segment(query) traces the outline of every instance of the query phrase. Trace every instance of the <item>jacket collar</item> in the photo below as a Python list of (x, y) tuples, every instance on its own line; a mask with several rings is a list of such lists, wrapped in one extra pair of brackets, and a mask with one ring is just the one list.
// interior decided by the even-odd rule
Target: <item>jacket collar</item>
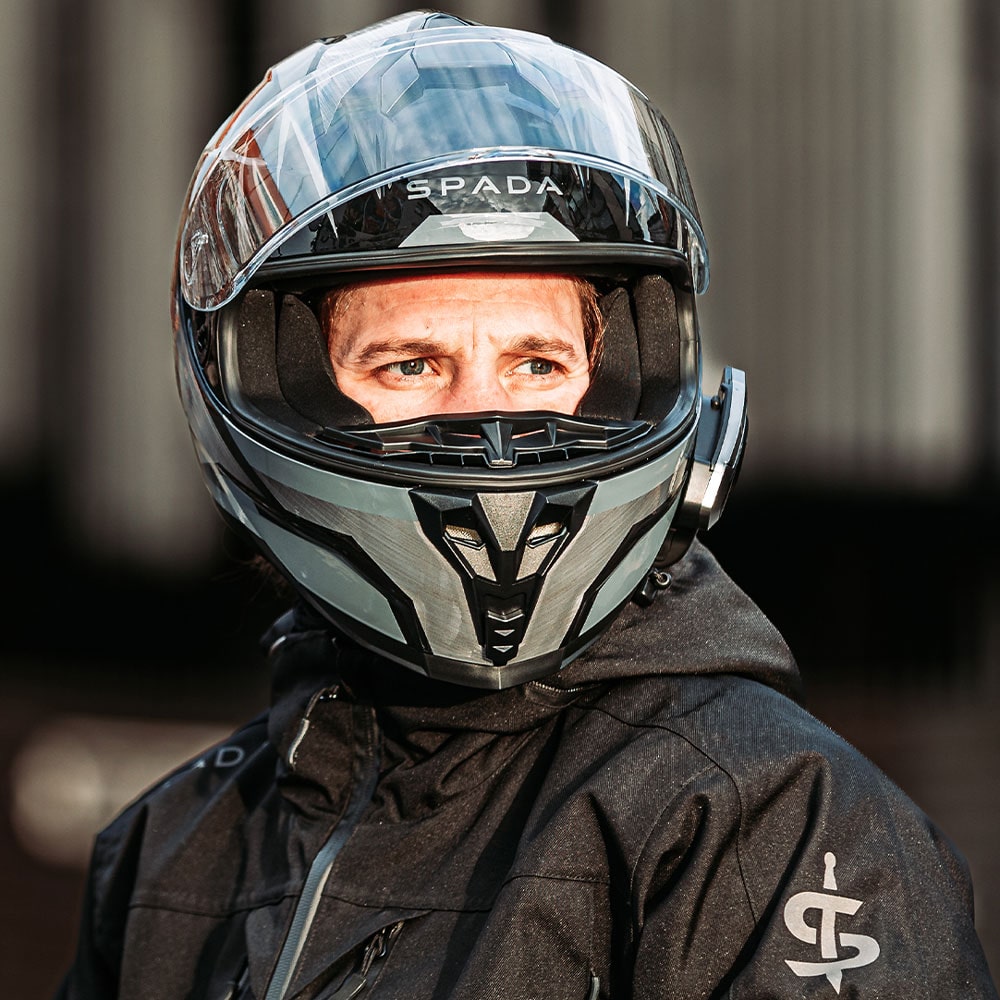
[(630, 603), (604, 635), (573, 663), (549, 678), (500, 691), (470, 689), (425, 678), (336, 636), (318, 614), (302, 603), (278, 620), (264, 638), (273, 664), (273, 691), (270, 736), (284, 757), (309, 702), (319, 690), (337, 687), (356, 703), (372, 705), (399, 739), (416, 741), (428, 750), (443, 734), (456, 732), (509, 733), (530, 730), (580, 698), (591, 696), (608, 685), (626, 679), (661, 676), (736, 674), (755, 679), (799, 700), (802, 685), (792, 655), (777, 630), (744, 592), (725, 574), (709, 551), (697, 541), (684, 559), (672, 569), (673, 583), (648, 609)]

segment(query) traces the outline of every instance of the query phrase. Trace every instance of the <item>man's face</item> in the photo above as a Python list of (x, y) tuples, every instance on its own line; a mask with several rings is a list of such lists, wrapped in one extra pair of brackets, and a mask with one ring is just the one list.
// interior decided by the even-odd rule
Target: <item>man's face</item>
[(328, 300), (323, 312), (331, 362), (341, 391), (365, 407), (378, 423), (442, 414), (497, 410), (548, 410), (573, 414), (590, 382), (590, 370), (579, 284), (572, 278), (560, 275), (463, 273), (399, 278), (356, 283)]

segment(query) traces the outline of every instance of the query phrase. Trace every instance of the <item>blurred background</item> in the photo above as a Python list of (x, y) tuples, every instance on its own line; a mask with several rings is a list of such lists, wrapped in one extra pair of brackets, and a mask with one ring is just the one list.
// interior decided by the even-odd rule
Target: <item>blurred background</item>
[[(976, 885), (977, 923), (995, 974), (1000, 970), (1000, 569), (1000, 396), (1000, 5), (991, 0), (455, 0), (445, 9), (473, 19), (540, 31), (593, 54), (625, 74), (667, 112), (685, 150), (712, 252), (712, 286), (702, 305), (707, 389), (727, 362), (749, 371), (751, 437), (744, 474), (726, 516), (705, 540), (785, 634), (804, 671), (811, 709), (868, 754), (946, 830), (970, 863)], [(28, 1000), (50, 996), (71, 957), (86, 857), (94, 830), (146, 783), (267, 704), (267, 679), (256, 642), (282, 600), (246, 566), (248, 553), (222, 528), (199, 478), (173, 383), (167, 292), (178, 209), (200, 148), (271, 63), (315, 37), (338, 34), (411, 7), (386, 0), (156, 0), (6, 0), (0, 8), (0, 210), (5, 227), (0, 246), (0, 489), (8, 570), (0, 653), (0, 955), (7, 995)]]

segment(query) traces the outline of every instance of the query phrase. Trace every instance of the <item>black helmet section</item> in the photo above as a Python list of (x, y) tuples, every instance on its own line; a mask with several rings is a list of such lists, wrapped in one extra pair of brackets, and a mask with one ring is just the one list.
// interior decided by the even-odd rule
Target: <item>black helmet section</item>
[[(237, 408), (244, 399), (269, 420), (269, 424), (311, 434), (318, 428), (372, 424), (372, 418), (365, 408), (340, 392), (337, 386), (325, 340), (315, 313), (302, 299), (289, 293), (279, 297), (269, 290), (251, 290), (241, 298), (235, 325), (235, 337), (221, 345), (219, 352), (223, 367), (223, 384), (227, 386), (230, 402)], [(244, 414), (253, 421), (252, 410)]]
[(661, 275), (647, 274), (625, 284), (615, 284), (598, 299), (604, 323), (602, 342), (590, 384), (574, 419), (558, 415), (504, 414), (502, 424), (508, 430), (480, 431), (481, 421), (436, 419), (376, 426), (365, 408), (342, 393), (336, 383), (326, 339), (315, 311), (302, 296), (255, 288), (243, 294), (234, 310), (224, 310), (219, 319), (201, 314), (215, 331), (212, 351), (196, 350), (206, 381), (222, 382), (221, 402), (240, 423), (305, 450), (320, 450), (327, 457), (344, 447), (353, 453), (470, 469), (479, 462), (486, 469), (527, 463), (541, 466), (582, 454), (589, 448), (608, 453), (640, 441), (678, 405), (691, 409), (690, 393), (697, 367), (696, 345), (682, 335), (675, 290)]
[(461, 576), (484, 657), (497, 666), (503, 666), (516, 656), (547, 571), (566, 542), (577, 533), (585, 517), (594, 489), (593, 484), (570, 490), (553, 490), (511, 494), (457, 494), (452, 492), (412, 491), (414, 506), (424, 532)]
[(643, 184), (596, 168), (552, 161), (492, 160), (485, 163), (461, 164), (404, 178), (361, 195), (333, 209), (289, 237), (262, 266), (259, 273), (273, 279), (279, 275), (315, 280), (317, 275), (356, 266), (362, 253), (368, 268), (417, 263), (432, 255), (438, 267), (467, 267), (472, 260), (534, 259), (535, 266), (546, 266), (546, 257), (555, 259), (563, 269), (575, 262), (607, 265), (607, 245), (615, 245), (615, 262), (609, 269), (623, 274), (629, 261), (644, 262), (661, 269), (673, 266), (673, 281), (690, 287), (685, 230), (671, 204)]
[(655, 569), (665, 568), (682, 558), (697, 532), (711, 528), (718, 520), (736, 483), (744, 457), (748, 430), (748, 411), (745, 371), (726, 365), (718, 391), (713, 397), (704, 396), (689, 477), (681, 506), (675, 518), (666, 542), (655, 563)]
[(610, 263), (628, 258), (655, 267), (677, 267), (695, 293), (708, 286), (708, 258), (698, 211), (677, 140), (663, 116), (625, 79), (601, 63), (539, 35), (414, 15), (388, 21), (334, 43), (315, 42), (275, 66), (206, 147), (191, 183), (179, 232), (177, 269), (182, 295), (193, 308), (211, 310), (231, 302), (262, 268), (283, 260), (311, 259), (307, 269), (397, 266), (402, 258), (444, 260), (450, 253), (577, 255)]

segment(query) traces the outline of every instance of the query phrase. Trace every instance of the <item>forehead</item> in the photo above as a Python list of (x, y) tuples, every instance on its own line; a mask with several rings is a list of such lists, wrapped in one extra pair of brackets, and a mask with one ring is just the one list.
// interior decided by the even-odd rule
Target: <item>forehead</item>
[(576, 325), (582, 314), (585, 283), (573, 276), (559, 274), (473, 273), (415, 275), (360, 281), (336, 288), (327, 293), (323, 304), (325, 318), (334, 325), (394, 314), (432, 318), (459, 317), (482, 307), (510, 314), (522, 312), (527, 316), (545, 314)]

